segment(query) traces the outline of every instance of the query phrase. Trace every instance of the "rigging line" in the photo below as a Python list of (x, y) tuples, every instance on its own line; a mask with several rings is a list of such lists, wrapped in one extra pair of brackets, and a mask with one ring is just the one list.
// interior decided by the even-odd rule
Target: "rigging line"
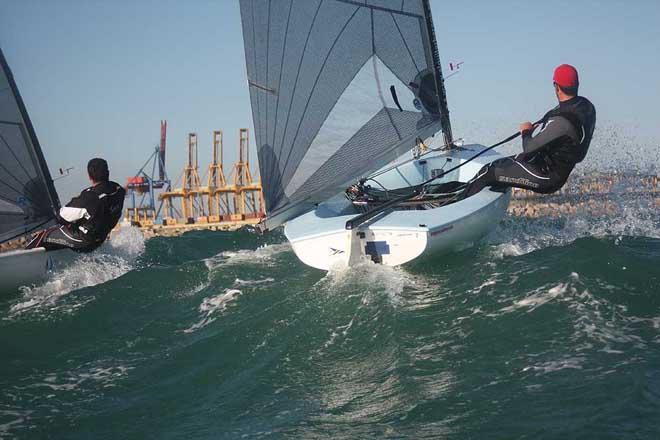
[[(288, 37), (288, 31), (290, 22), (293, 0), (290, 1), (287, 22), (285, 29), (285, 34), (280, 65), (279, 77), (278, 82), (278, 86), (277, 90), (281, 92), (281, 85), (282, 75), (284, 63), (284, 56), (286, 52), (287, 43)], [(278, 158), (277, 157), (274, 150), (275, 146), (278, 127), (278, 116), (280, 101), (281, 93), (278, 93), (275, 114), (274, 122), (275, 124), (273, 136), (272, 143), (270, 143), (274, 158)], [(280, 164), (273, 159), (270, 164), (270, 171), (269, 175), (272, 175), (275, 170), (275, 166)]]
[(385, 186), (375, 179), (370, 177), (371, 178), (366, 179), (365, 182), (370, 180), (374, 182), (380, 186), (385, 192), (386, 197), (389, 198), (389, 191)]
[[(397, 168), (407, 163), (417, 160), (422, 157), (421, 154), (418, 158), (413, 157), (402, 162), (391, 166), (383, 170), (370, 175), (365, 178), (367, 180), (381, 175), (387, 172)], [(443, 165), (443, 169), (445, 167), (448, 162), (448, 161)], [(423, 154), (427, 154), (431, 152), (430, 150), (429, 152)]]
[(10, 241), (17, 238), (27, 234), (45, 225), (53, 220), (53, 218), (48, 218), (50, 219), (46, 220), (39, 224), (30, 227), (30, 229), (26, 229), (23, 231), (17, 234), (2, 241), (0, 241), (0, 243)]
[(424, 187), (430, 183), (463, 166), (485, 153), (514, 139), (521, 135), (520, 130), (514, 134), (499, 142), (486, 148), (463, 162), (415, 186), (411, 194), (392, 199), (376, 208), (373, 209), (355, 217), (347, 221), (345, 226), (347, 230), (351, 230), (379, 214), (383, 212), (387, 209), (418, 195), (423, 191)]
[[(300, 61), (298, 65), (297, 73), (292, 92), (283, 133), (278, 155), (277, 154), (278, 169), (280, 162), (279, 154), (281, 154), (284, 143), (285, 140), (292, 108), (293, 101), (297, 87), (301, 69), (305, 56), (308, 43), (322, 4), (324, 0), (320, 0), (308, 32), (302, 52)], [(278, 184), (281, 184), (283, 173), (278, 173)], [(293, 143), (291, 143), (291, 147), (293, 147)]]
[[(356, 8), (352, 15), (351, 15), (338, 34), (328, 52), (321, 66), (309, 95), (304, 109), (302, 113), (303, 117), (302, 116), (299, 122), (291, 146), (295, 145), (299, 131), (308, 107), (319, 81), (320, 77), (324, 71), (325, 66), (337, 43), (341, 37), (348, 25), (352, 20), (360, 9), (361, 8)], [(286, 173), (289, 161), (293, 148), (290, 149), (282, 171), (282, 176)]]
[(398, 31), (400, 36), (407, 51), (418, 73), (420, 73), (421, 72), (417, 64), (415, 59), (412, 54), (407, 42), (404, 37), (396, 19), (396, 18), (393, 13), (390, 12), (390, 14)]
[[(18, 164), (24, 172), (28, 178), (28, 179), (32, 179), (33, 178), (23, 165), (22, 163), (5, 138), (2, 134), (0, 134), (0, 138), (7, 148), (11, 153), (15, 159)], [(21, 137), (23, 137), (23, 142), (24, 142), (26, 146), (30, 146), (23, 135), (22, 130), (21, 132)], [(20, 127), (19, 125), (19, 129), (20, 131)]]

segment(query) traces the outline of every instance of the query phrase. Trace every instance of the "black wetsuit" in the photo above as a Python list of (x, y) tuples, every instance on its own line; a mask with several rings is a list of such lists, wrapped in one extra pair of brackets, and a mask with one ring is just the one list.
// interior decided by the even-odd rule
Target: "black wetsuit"
[(477, 193), (487, 186), (498, 188), (515, 187), (527, 189), (539, 193), (551, 193), (560, 189), (565, 183), (574, 166), (583, 160), (589, 147), (595, 126), (596, 112), (592, 103), (584, 97), (577, 96), (561, 103), (546, 114), (542, 120), (539, 133), (534, 136), (529, 132), (522, 135), (524, 153), (500, 159), (483, 167), (476, 176), (468, 184), (463, 196), (468, 197)]
[(102, 244), (121, 217), (123, 206), (125, 191), (117, 182), (108, 181), (99, 183), (82, 191), (78, 197), (74, 197), (67, 205), (61, 208), (58, 217), (58, 225), (43, 231), (39, 234), (28, 244), (27, 248), (44, 247), (48, 250), (53, 250), (67, 248), (80, 252), (88, 252), (92, 251)]

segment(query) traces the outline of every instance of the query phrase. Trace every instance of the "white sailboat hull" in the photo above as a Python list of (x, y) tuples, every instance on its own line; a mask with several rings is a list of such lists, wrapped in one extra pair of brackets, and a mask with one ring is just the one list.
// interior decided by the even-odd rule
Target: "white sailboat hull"
[[(398, 266), (424, 256), (430, 256), (464, 249), (472, 245), (489, 232), (505, 214), (510, 198), (510, 192), (495, 192), (487, 188), (476, 195), (446, 206), (423, 210), (395, 210), (376, 218), (354, 230), (345, 230), (345, 222), (358, 214), (351, 211), (350, 203), (339, 196), (321, 204), (314, 210), (288, 222), (285, 228), (285, 233), (299, 259), (305, 264), (323, 270), (352, 266), (365, 259), (391, 266)], [(395, 188), (419, 183), (428, 178), (433, 170), (446, 168), (475, 154), (484, 147), (473, 145), (468, 150), (447, 152), (426, 157), (421, 161), (409, 162), (378, 177), (379, 183), (388, 188)], [(466, 182), (486, 163), (491, 162), (501, 156), (494, 154), (486, 154), (439, 181), (461, 180)]]

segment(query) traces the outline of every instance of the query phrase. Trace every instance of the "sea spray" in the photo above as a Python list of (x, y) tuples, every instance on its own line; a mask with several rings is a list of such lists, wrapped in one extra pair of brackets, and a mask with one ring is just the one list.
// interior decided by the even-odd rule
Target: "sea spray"
[(75, 290), (100, 284), (119, 277), (133, 269), (136, 261), (145, 248), (145, 240), (138, 228), (130, 226), (123, 226), (116, 230), (106, 242), (98, 249), (88, 254), (77, 254), (67, 251), (60, 251), (67, 253), (49, 275), (48, 279), (43, 285), (21, 288), (21, 298), (10, 307), (10, 316), (16, 316), (30, 312), (48, 314), (48, 310), (60, 310), (71, 313), (93, 299), (89, 296), (79, 298), (69, 303), (60, 304), (63, 298)]

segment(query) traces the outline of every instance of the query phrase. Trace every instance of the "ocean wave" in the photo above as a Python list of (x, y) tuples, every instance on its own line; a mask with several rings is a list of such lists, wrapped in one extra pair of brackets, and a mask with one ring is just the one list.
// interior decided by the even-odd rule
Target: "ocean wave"
[(394, 301), (398, 301), (401, 294), (405, 292), (415, 292), (426, 291), (429, 287), (423, 276), (412, 274), (402, 267), (393, 267), (374, 263), (370, 261), (364, 261), (354, 266), (328, 271), (324, 277), (318, 281), (315, 287), (330, 292), (345, 292), (350, 291), (363, 292), (384, 292)]
[[(101, 395), (107, 389), (116, 387), (119, 382), (125, 379), (135, 367), (123, 360), (108, 358), (85, 363), (69, 370), (57, 370), (46, 373), (33, 372), (21, 382), (8, 385), (3, 390), (6, 397), (11, 397), (13, 404), (0, 409), (0, 428), (0, 438), (19, 429), (34, 429), (53, 417), (61, 411), (58, 407), (71, 405), (75, 402), (88, 401), (95, 396)], [(33, 409), (36, 400), (40, 402), (38, 406), (40, 411)], [(44, 414), (43, 409), (50, 409)], [(10, 434), (9, 438), (16, 438)]]
[(584, 237), (608, 238), (612, 237), (619, 240), (623, 237), (635, 237), (660, 238), (660, 218), (655, 210), (650, 208), (651, 200), (643, 201), (621, 201), (616, 212), (603, 215), (596, 215), (585, 211), (562, 218), (537, 218), (533, 219), (520, 217), (508, 216), (499, 224), (495, 231), (487, 237), (486, 242), (493, 257), (500, 259), (506, 257), (523, 255), (541, 249), (554, 246), (564, 246)]
[(110, 388), (116, 386), (116, 382), (121, 379), (125, 378), (134, 367), (119, 363), (115, 360), (105, 360), (88, 365), (84, 365), (74, 370), (61, 373), (49, 373), (40, 381), (38, 380), (23, 389), (34, 388), (47, 388), (52, 391), (75, 391), (91, 383), (102, 388)]
[[(641, 318), (631, 315), (624, 304), (616, 303), (608, 299), (606, 295), (596, 294), (583, 282), (578, 273), (572, 272), (566, 281), (538, 287), (529, 292), (521, 298), (507, 298), (510, 304), (486, 315), (491, 318), (502, 319), (503, 315), (520, 312), (528, 314), (550, 304), (560, 305), (564, 311), (563, 319), (568, 319), (573, 329), (570, 338), (574, 353), (596, 350), (612, 354), (621, 354), (631, 347), (642, 350), (646, 349), (647, 344), (638, 334), (638, 324), (642, 321), (652, 328), (655, 322), (653, 318)], [(602, 287), (594, 284), (593, 288), (602, 292)]]
[(583, 357), (567, 357), (562, 359), (546, 361), (524, 367), (521, 371), (526, 372), (531, 371), (539, 375), (542, 374), (552, 373), (566, 369), (582, 369), (585, 358)]
[(254, 286), (265, 285), (273, 283), (276, 280), (273, 278), (267, 277), (263, 279), (249, 280), (243, 280), (239, 278), (235, 278), (234, 285), (238, 287), (239, 286)]
[(201, 316), (201, 319), (189, 327), (183, 330), (184, 333), (191, 333), (202, 328), (215, 321), (220, 313), (227, 309), (228, 305), (243, 293), (237, 289), (226, 289), (223, 293), (210, 297), (204, 298), (198, 309)]
[(276, 264), (277, 257), (281, 254), (292, 251), (289, 243), (280, 243), (278, 244), (269, 244), (261, 246), (254, 250), (248, 250), (244, 249), (235, 251), (224, 251), (210, 258), (205, 259), (204, 262), (209, 270), (212, 271), (224, 266), (249, 265), (257, 265), (272, 266)]
[(529, 313), (546, 304), (556, 299), (564, 297), (567, 292), (573, 295), (577, 294), (577, 288), (570, 283), (579, 281), (579, 276), (576, 272), (570, 274), (570, 280), (565, 283), (560, 283), (549, 288), (547, 286), (543, 286), (533, 291), (522, 299), (515, 300), (512, 305), (503, 308), (498, 312), (507, 313), (522, 309)]
[(97, 250), (88, 254), (75, 254), (65, 251), (70, 254), (68, 258), (60, 261), (49, 275), (47, 281), (41, 285), (21, 288), (21, 296), (18, 301), (11, 305), (9, 312), (9, 318), (16, 317), (27, 313), (48, 315), (49, 312), (72, 313), (94, 299), (90, 296), (75, 299), (69, 302), (61, 301), (70, 293), (76, 290), (101, 284), (120, 277), (134, 268), (136, 259), (145, 251), (145, 239), (138, 228), (130, 226), (122, 226)]

